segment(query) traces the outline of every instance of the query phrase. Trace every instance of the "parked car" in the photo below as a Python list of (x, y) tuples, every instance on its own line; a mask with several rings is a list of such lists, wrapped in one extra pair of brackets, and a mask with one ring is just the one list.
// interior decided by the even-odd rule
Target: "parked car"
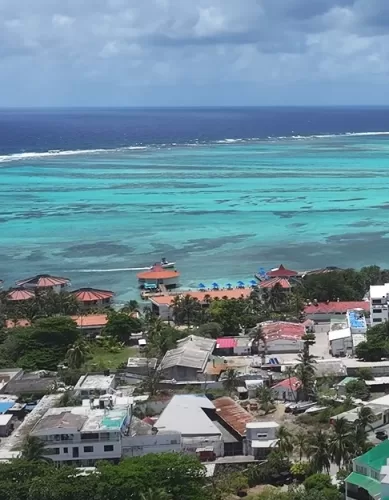
[(388, 435), (386, 431), (384, 430), (380, 430), (382, 431), (376, 431), (375, 435), (377, 439), (378, 439), (382, 441), (388, 439)]

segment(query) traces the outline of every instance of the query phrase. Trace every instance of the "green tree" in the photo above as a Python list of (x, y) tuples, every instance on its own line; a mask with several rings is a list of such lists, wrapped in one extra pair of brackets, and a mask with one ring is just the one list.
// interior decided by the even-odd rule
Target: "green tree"
[(226, 370), (225, 374), (225, 378), (223, 380), (223, 386), (230, 396), (232, 395), (238, 385), (239, 382), (238, 373), (236, 370), (230, 368)]
[(108, 320), (102, 334), (111, 336), (115, 338), (121, 342), (127, 343), (129, 340), (132, 333), (139, 333), (142, 329), (142, 323), (139, 319), (132, 317), (127, 314), (121, 312), (111, 311), (108, 315)]
[(264, 385), (262, 385), (257, 389), (256, 394), (256, 396), (259, 402), (259, 407), (264, 413), (266, 415), (275, 408), (274, 403), (274, 397), (273, 393), (271, 389)]
[(39, 438), (34, 436), (28, 435), (24, 440), (22, 444), (21, 452), (21, 456), (24, 460), (31, 461), (37, 461), (48, 460), (44, 457), (45, 451), (45, 443)]
[(281, 425), (278, 429), (276, 434), (278, 441), (277, 446), (280, 453), (286, 457), (288, 457), (292, 454), (293, 450), (293, 437), (289, 430), (283, 425)]
[(201, 336), (208, 338), (216, 339), (222, 335), (222, 328), (220, 324), (215, 322), (210, 322), (208, 323), (203, 324), (195, 331), (196, 335)]
[(262, 364), (266, 364), (267, 346), (267, 339), (261, 324), (259, 324), (250, 331), (250, 337), (252, 340), (255, 351), (260, 352), (261, 348), (260, 350), (261, 345), (263, 345), (262, 355), (261, 356), (261, 360)]
[(312, 470), (316, 472), (329, 471), (331, 462), (331, 455), (329, 447), (329, 441), (327, 433), (323, 432), (322, 430), (318, 430), (318, 431), (310, 435), (308, 439), (308, 455), (310, 458)]
[(370, 393), (369, 389), (364, 380), (360, 379), (356, 380), (352, 380), (346, 384), (346, 394), (350, 395), (352, 397), (365, 400), (369, 398)]
[(331, 480), (331, 477), (327, 474), (320, 473), (316, 473), (306, 478), (304, 482), (304, 486), (307, 491), (312, 490), (319, 490), (332, 489), (333, 487)]
[(308, 437), (305, 431), (301, 429), (299, 429), (293, 436), (293, 438), (294, 444), (298, 452), (299, 457), (299, 461), (301, 462), (303, 457), (306, 453), (308, 448)]
[(197, 298), (192, 297), (189, 295), (182, 296), (182, 295), (175, 296), (171, 306), (174, 322), (179, 325), (185, 324), (189, 329), (191, 325), (196, 325), (198, 321), (201, 311), (201, 305)]
[(89, 352), (89, 347), (87, 343), (83, 340), (79, 340), (69, 348), (66, 354), (66, 360), (70, 368), (74, 369), (78, 369), (83, 365), (86, 360), (87, 356)]
[(352, 434), (350, 425), (348, 421), (343, 417), (335, 420), (330, 437), (329, 445), (329, 449), (331, 456), (333, 460), (337, 465), (340, 468), (342, 464), (347, 463), (350, 456), (350, 450), (352, 446)]
[(120, 312), (127, 314), (130, 314), (139, 311), (140, 307), (138, 302), (135, 300), (131, 300), (124, 304), (125, 305), (121, 308)]

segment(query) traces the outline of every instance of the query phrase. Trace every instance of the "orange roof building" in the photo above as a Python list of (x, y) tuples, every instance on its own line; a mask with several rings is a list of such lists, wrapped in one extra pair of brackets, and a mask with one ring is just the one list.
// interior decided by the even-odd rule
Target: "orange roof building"
[(95, 306), (107, 306), (111, 304), (114, 293), (111, 291), (92, 288), (87, 287), (78, 289), (71, 292), (78, 301), (82, 303), (84, 307), (89, 308)]
[(17, 288), (19, 289), (14, 289), (9, 292), (7, 296), (7, 300), (17, 302), (25, 301), (26, 300), (30, 300), (35, 297), (35, 295), (33, 291), (21, 288)]
[(291, 284), (288, 279), (279, 277), (275, 277), (261, 282), (259, 286), (264, 289), (271, 289), (278, 285), (283, 289), (285, 290), (289, 290), (292, 288)]
[(157, 288), (161, 285), (164, 285), (168, 289), (174, 288), (178, 286), (180, 274), (177, 270), (173, 269), (165, 269), (160, 265), (154, 265), (151, 269), (141, 272), (137, 274), (138, 281), (141, 288)]
[(47, 274), (42, 274), (22, 280), (17, 281), (16, 284), (19, 287), (27, 288), (54, 289), (61, 289), (68, 285), (71, 282), (68, 278), (52, 276)]

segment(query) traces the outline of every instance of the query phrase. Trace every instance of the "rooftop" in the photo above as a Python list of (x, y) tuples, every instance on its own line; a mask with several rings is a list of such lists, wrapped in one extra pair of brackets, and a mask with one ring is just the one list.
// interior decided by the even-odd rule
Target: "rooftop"
[(75, 290), (71, 292), (80, 302), (92, 302), (109, 299), (113, 297), (114, 293), (111, 291), (92, 288), (86, 287), (87, 288), (82, 288)]
[(152, 369), (155, 369), (157, 363), (157, 359), (155, 358), (145, 358), (129, 357), (127, 363), (127, 368), (144, 367)]
[(161, 279), (169, 279), (179, 277), (180, 273), (176, 270), (172, 269), (164, 269), (161, 265), (156, 265), (151, 268), (152, 269), (137, 274), (137, 279), (144, 280), (148, 279), (152, 280)]
[(331, 318), (330, 321), (330, 331), (333, 331), (343, 329), (348, 327), (346, 316), (342, 317), (336, 318)]
[(155, 424), (155, 427), (162, 430), (170, 430), (179, 432), (183, 435), (216, 435), (221, 436), (221, 432), (218, 428), (206, 414), (203, 409), (214, 410), (215, 408), (212, 402), (204, 396), (188, 395), (175, 395), (171, 400)]
[(90, 406), (79, 406), (75, 407), (53, 408), (48, 410), (35, 426), (33, 430), (33, 434), (39, 434), (43, 432), (59, 431), (62, 429), (74, 429), (79, 432), (93, 432), (99, 430), (115, 430), (119, 431), (122, 427), (127, 416), (128, 412), (126, 408), (115, 408), (111, 410), (90, 408)]
[(4, 414), (15, 405), (15, 401), (11, 400), (3, 400), (1, 401), (0, 402), (0, 414)]
[(340, 381), (337, 385), (338, 387), (340, 386), (342, 387), (347, 385), (348, 383), (359, 379), (356, 377), (346, 377)]
[(347, 311), (347, 315), (348, 321), (352, 329), (353, 328), (365, 328), (367, 327), (366, 322), (365, 315), (364, 317), (363, 311), (359, 311), (354, 309), (355, 310), (349, 310)]
[(351, 332), (350, 328), (342, 328), (338, 330), (332, 330), (328, 332), (328, 340), (331, 341), (332, 341), (349, 337), (351, 338)]
[(35, 297), (35, 295), (32, 291), (20, 288), (18, 288), (10, 291), (7, 295), (7, 300), (14, 301), (20, 301), (29, 300)]
[(177, 348), (167, 351), (160, 365), (160, 369), (162, 370), (176, 366), (183, 366), (193, 368), (203, 371), (210, 355), (215, 347), (216, 341), (212, 339), (208, 339), (189, 334), (189, 336), (177, 342)]
[(291, 285), (287, 278), (275, 277), (261, 282), (259, 286), (261, 287), (259, 288), (273, 288), (277, 285), (284, 289), (290, 289)]
[(97, 328), (102, 327), (106, 325), (108, 321), (107, 314), (93, 314), (95, 315), (73, 316), (72, 315), (72, 319), (76, 322), (78, 328), (92, 328), (96, 327)]
[(385, 298), (388, 296), (389, 292), (389, 283), (385, 283), (384, 285), (375, 285), (370, 287), (370, 298), (373, 299), (380, 299)]
[(0, 426), (4, 426), (8, 424), (12, 418), (13, 416), (10, 414), (4, 415), (6, 414), (2, 414), (1, 416), (0, 414)]
[(389, 457), (389, 440), (385, 440), (362, 455), (356, 458), (354, 462), (359, 465), (366, 466), (370, 467), (379, 472), (382, 466), (386, 465), (387, 461)]
[(57, 286), (66, 285), (70, 283), (70, 281), (68, 278), (52, 276), (47, 274), (36, 275), (36, 276), (21, 280), (17, 281), (16, 284), (18, 287), (23, 286), (32, 286), (40, 288), (49, 288)]
[(259, 428), (265, 429), (266, 428), (279, 428), (279, 424), (277, 422), (273, 421), (257, 421), (253, 422), (250, 422), (246, 424), (246, 427), (247, 429), (252, 428), (254, 429)]
[(306, 330), (304, 324), (279, 321), (273, 322), (267, 322), (261, 323), (262, 331), (265, 336), (268, 342), (274, 340), (282, 339), (299, 340), (306, 334)]
[(75, 391), (80, 390), (91, 390), (89, 391), (97, 390), (101, 391), (103, 390), (107, 391), (113, 384), (116, 375), (92, 374), (87, 374), (82, 376), (81, 376), (74, 388)]
[(237, 346), (237, 340), (236, 338), (228, 337), (223, 337), (216, 339), (216, 348), (221, 349), (228, 349), (233, 348)]
[(291, 377), (289, 380), (289, 378), (282, 381), (281, 381), (273, 386), (272, 385), (272, 389), (279, 388), (291, 389), (294, 391), (298, 390), (301, 386), (301, 384), (300, 380), (296, 377)]
[(346, 479), (346, 483), (350, 483), (362, 488), (368, 492), (371, 498), (376, 498), (381, 492), (381, 486), (380, 482), (368, 476), (354, 472), (352, 472)]
[(285, 268), (282, 263), (279, 267), (271, 269), (271, 270), (266, 273), (269, 278), (278, 277), (293, 277), (298, 275), (298, 272)]
[(347, 310), (360, 308), (367, 312), (370, 310), (370, 303), (366, 301), (335, 301), (331, 302), (322, 302), (305, 306), (304, 310), (305, 314), (333, 314), (342, 313), (346, 314)]
[(237, 403), (229, 397), (222, 397), (214, 400), (213, 402), (216, 408), (216, 412), (218, 417), (222, 420), (231, 428), (241, 436), (245, 436), (246, 432), (246, 424), (253, 421), (253, 417)]
[[(200, 302), (204, 303), (208, 300), (217, 299), (224, 299), (222, 298), (232, 299), (247, 298), (253, 290), (250, 288), (236, 288), (234, 289), (226, 289), (202, 291), (184, 291), (179, 295), (184, 296), (189, 296), (196, 299)], [(158, 306), (163, 305), (170, 305), (174, 300), (177, 294), (173, 294), (171, 295), (164, 295), (152, 297), (151, 296), (149, 300), (153, 303)]]

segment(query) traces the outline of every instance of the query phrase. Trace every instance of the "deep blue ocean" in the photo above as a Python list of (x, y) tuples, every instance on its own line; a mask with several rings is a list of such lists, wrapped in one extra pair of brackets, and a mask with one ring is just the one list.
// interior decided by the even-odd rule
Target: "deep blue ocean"
[(177, 262), (183, 288), (193, 288), (200, 282), (247, 280), (261, 267), (273, 267), (281, 263), (301, 270), (327, 265), (356, 266), (373, 263), (389, 266), (389, 108), (293, 108), (94, 109), (48, 110), (0, 110), (0, 277), (8, 286), (17, 280), (43, 271), (71, 277), (74, 286), (91, 285), (115, 289), (121, 301), (136, 295), (136, 269), (147, 266), (164, 256)]

